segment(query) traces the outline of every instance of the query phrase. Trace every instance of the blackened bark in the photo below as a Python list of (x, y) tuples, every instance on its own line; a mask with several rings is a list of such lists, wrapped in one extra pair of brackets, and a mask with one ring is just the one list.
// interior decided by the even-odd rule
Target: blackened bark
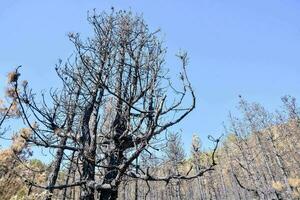
[[(82, 154), (83, 160), (82, 175), (81, 179), (87, 181), (92, 181), (94, 180), (95, 170), (95, 152), (90, 148), (91, 142), (91, 135), (89, 125), (90, 119), (92, 114), (95, 101), (94, 97), (91, 103), (87, 105), (84, 115), (82, 125), (82, 134), (81, 139), (84, 146), (83, 147), (83, 156)], [(94, 189), (85, 185), (84, 184), (81, 188), (81, 192), (80, 199), (83, 200), (94, 200)]]
[[(53, 191), (54, 191), (53, 187), (55, 184), (57, 180), (60, 168), (61, 163), (63, 156), (64, 150), (63, 148), (59, 148), (56, 153), (56, 159), (53, 164), (53, 170), (50, 175), (49, 177), (48, 184), (48, 190), (50, 194), (50, 195), (46, 197), (46, 200), (51, 200)], [(59, 143), (60, 146), (64, 146), (66, 145), (67, 137), (65, 137), (61, 139)]]
[(100, 200), (116, 200), (118, 196), (118, 190), (116, 189), (111, 189), (107, 190), (103, 190), (101, 191)]

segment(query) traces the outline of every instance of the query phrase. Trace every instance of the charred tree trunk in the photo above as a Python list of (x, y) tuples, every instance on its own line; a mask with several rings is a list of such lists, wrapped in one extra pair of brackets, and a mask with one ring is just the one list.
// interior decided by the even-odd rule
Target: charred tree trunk
[[(115, 186), (109, 189), (101, 189), (100, 192), (100, 200), (113, 200), (117, 199), (118, 195), (118, 185)], [(113, 180), (117, 177), (118, 173), (117, 169), (113, 167), (107, 169), (105, 174), (103, 183), (113, 185)], [(109, 160), (109, 166), (116, 166), (120, 163), (118, 160), (118, 156), (114, 154), (111, 154)]]
[[(65, 184), (68, 185), (69, 183), (69, 182), (72, 172), (73, 169), (74, 171), (73, 167), (73, 163), (75, 154), (75, 152), (73, 152), (71, 158), (67, 174), (67, 179), (66, 177)], [(64, 188), (63, 197), (63, 199), (61, 200), (65, 200), (66, 199), (68, 194), (67, 195), (68, 191), (68, 188)]]
[[(60, 168), (61, 163), (62, 161), (64, 149), (62, 148), (61, 148), (57, 150), (56, 155), (56, 159), (53, 164), (53, 171), (50, 173), (48, 183), (48, 190), (50, 194), (50, 195), (46, 197), (46, 200), (51, 200), (53, 191), (54, 191), (53, 187), (55, 184), (57, 180)], [(63, 137), (65, 138), (62, 138), (59, 144), (60, 146), (64, 146), (66, 145), (67, 137)]]
[[(92, 133), (89, 126), (95, 102), (96, 97), (95, 93), (92, 102), (87, 105), (85, 111), (82, 124), (82, 134), (81, 138), (83, 146), (83, 153), (82, 158), (83, 162), (82, 171), (82, 175), (81, 179), (88, 182), (90, 181), (94, 181), (95, 175), (95, 155), (96, 153), (92, 138)], [(94, 200), (94, 189), (85, 185), (81, 187), (81, 192), (80, 199), (83, 200)]]

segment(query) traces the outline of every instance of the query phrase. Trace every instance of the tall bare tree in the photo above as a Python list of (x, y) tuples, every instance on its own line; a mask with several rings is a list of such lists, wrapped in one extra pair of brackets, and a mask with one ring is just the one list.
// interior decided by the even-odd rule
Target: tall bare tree
[[(80, 190), (79, 199), (116, 199), (118, 194), (118, 188), (124, 177), (129, 177), (149, 181), (163, 181), (168, 182), (173, 179), (191, 179), (202, 175), (207, 171), (213, 170), (215, 163), (214, 159), (210, 167), (193, 175), (173, 174), (161, 177), (151, 175), (151, 172), (135, 167), (134, 162), (143, 152), (151, 147), (151, 141), (169, 128), (182, 121), (195, 107), (196, 98), (186, 72), (188, 62), (187, 53), (180, 53), (178, 57), (181, 63), (180, 81), (182, 85), (182, 89), (173, 87), (170, 80), (167, 76), (167, 70), (164, 66), (166, 49), (158, 38), (159, 31), (151, 32), (142, 17), (125, 11), (116, 11), (112, 9), (111, 13), (104, 12), (98, 15), (95, 11), (88, 15), (88, 20), (94, 30), (94, 36), (82, 41), (78, 33), (70, 33), (69, 38), (75, 48), (73, 55), (64, 64), (61, 60), (55, 68), (62, 83), (61, 89), (50, 92), (50, 101), (43, 93), (39, 101), (27, 84), (20, 85), (18, 81), (14, 81), (14, 90), (24, 121), (32, 129), (33, 134), (25, 140), (31, 145), (55, 150), (50, 174), (46, 185), (38, 185), (29, 177), (25, 180), (32, 186), (42, 188), (48, 191), (47, 200), (51, 199), (59, 190), (63, 189), (65, 195), (69, 193), (68, 189), (75, 188), (74, 192)], [(64, 183), (57, 181), (62, 173), (69, 173)], [(38, 126), (32, 127), (32, 122), (36, 122)], [(190, 97), (190, 105), (186, 99)], [(68, 166), (68, 170), (64, 170), (64, 166)], [(20, 73), (17, 68), (16, 73)], [(110, 108), (108, 113), (108, 104)]]

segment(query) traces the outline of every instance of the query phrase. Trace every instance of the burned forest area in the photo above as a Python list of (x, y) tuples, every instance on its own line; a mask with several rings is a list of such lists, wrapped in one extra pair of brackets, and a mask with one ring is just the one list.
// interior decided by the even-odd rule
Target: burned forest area
[[(186, 122), (187, 117), (194, 122), (195, 127), (202, 126), (192, 114), (202, 101), (195, 89), (189, 59), (199, 59), (189, 57), (188, 51), (179, 51), (174, 57), (177, 66), (167, 68), (167, 47), (160, 29), (152, 29), (145, 21), (143, 15), (127, 10), (112, 9), (106, 12), (88, 11), (87, 23), (93, 32), (87, 37), (73, 31), (67, 35), (74, 52), (68, 57), (57, 61), (53, 70), (59, 83), (59, 87), (42, 91), (36, 90), (31, 79), (25, 75), (26, 66), (13, 66), (7, 71), (0, 102), (0, 200), (113, 200), (117, 199), (122, 200), (235, 200), (244, 199), (279, 200), (300, 199), (300, 111), (295, 97), (282, 94), (281, 104), (276, 111), (271, 111), (259, 103), (249, 101), (241, 95), (237, 99), (237, 112), (228, 115), (224, 122), (223, 131), (212, 135), (189, 134), (188, 150), (182, 142), (188, 132), (177, 127)], [(177, 76), (171, 71), (176, 68), (180, 70)], [(42, 152), (43, 158), (36, 152)]]

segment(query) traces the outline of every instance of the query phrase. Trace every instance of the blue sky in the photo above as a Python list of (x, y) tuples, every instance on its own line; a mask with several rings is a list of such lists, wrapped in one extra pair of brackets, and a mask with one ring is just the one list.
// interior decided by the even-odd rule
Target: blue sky
[(117, 9), (130, 9), (134, 12), (143, 13), (145, 19), (153, 31), (161, 27), (163, 37), (168, 48), (167, 65), (173, 75), (179, 69), (174, 55), (181, 49), (188, 51), (190, 59), (189, 74), (197, 96), (197, 109), (177, 128), (183, 130), (183, 139), (188, 151), (192, 133), (198, 133), (205, 143), (208, 134), (219, 135), (223, 133), (222, 122), (226, 120), (229, 111), (236, 108), (239, 93), (250, 101), (256, 101), (261, 103), (271, 110), (280, 107), (280, 97), (287, 93), (300, 99), (299, 87), (300, 83), (300, 11), (300, 1), (296, 0), (253, 0), (249, 1), (231, 0), (188, 0), (184, 1), (174, 0), (155, 1), (143, 0), (91, 0), (87, 1), (61, 0), (42, 1), (34, 0), (0, 0), (0, 90), (4, 88), (4, 76), (16, 66), (23, 65), (22, 77), (29, 80), (32, 87), (37, 91), (57, 86), (58, 82), (54, 72), (54, 66), (59, 58), (66, 59), (72, 52), (72, 46), (66, 36), (69, 31), (79, 32), (84, 36), (89, 34), (90, 30), (86, 20), (87, 11), (95, 8), (99, 11), (109, 10), (112, 5)]

